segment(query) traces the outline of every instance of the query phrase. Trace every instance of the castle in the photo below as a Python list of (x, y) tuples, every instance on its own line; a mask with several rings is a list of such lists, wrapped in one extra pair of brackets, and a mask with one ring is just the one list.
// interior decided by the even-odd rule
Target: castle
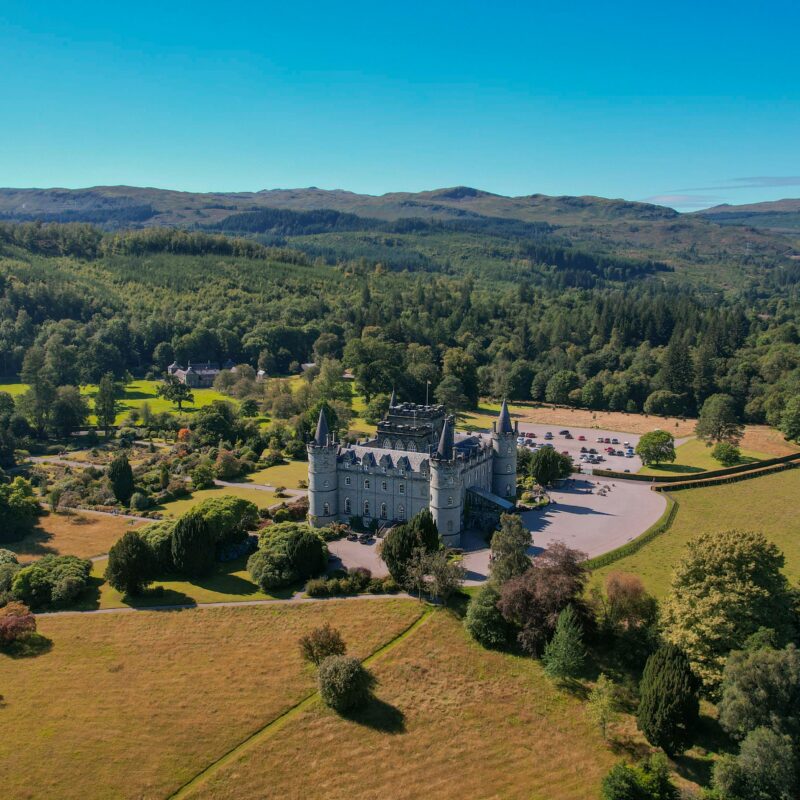
[(316, 526), (349, 521), (351, 517), (360, 517), (365, 525), (391, 525), (407, 520), (429, 507), (445, 545), (459, 547), (464, 528), (491, 526), (501, 512), (513, 510), (516, 497), (516, 428), (512, 424), (505, 400), (490, 434), (464, 434), (455, 432), (453, 417), (447, 416), (443, 406), (397, 403), (394, 391), (387, 414), (379, 424), (375, 438), (354, 445), (336, 442), (330, 432), (324, 411), (320, 412), (315, 436), (308, 444), (309, 477), (308, 484), (310, 523)]

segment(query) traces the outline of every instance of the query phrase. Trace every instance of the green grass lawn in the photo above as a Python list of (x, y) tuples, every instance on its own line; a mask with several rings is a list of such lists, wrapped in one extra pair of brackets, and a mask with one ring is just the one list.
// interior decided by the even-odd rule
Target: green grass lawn
[(178, 517), (202, 501), (211, 497), (218, 497), (226, 495), (231, 495), (251, 501), (261, 508), (269, 507), (279, 501), (273, 492), (249, 488), (245, 486), (237, 487), (221, 486), (193, 492), (191, 496), (172, 501), (156, 508), (156, 510), (161, 511), (165, 517), (172, 518)]
[[(104, 580), (107, 558), (93, 564), (91, 587), (84, 601), (78, 606), (82, 609), (133, 607), (149, 608), (153, 606), (287, 598), (294, 594), (292, 589), (267, 593), (262, 592), (246, 571), (246, 557), (230, 562), (217, 564), (214, 573), (203, 579), (190, 580), (168, 577), (154, 581), (145, 595), (135, 598), (126, 598)], [(163, 592), (153, 592), (158, 587), (163, 587)]]
[(0, 384), (0, 392), (5, 392), (10, 394), (14, 397), (17, 397), (27, 391), (29, 385), (16, 381), (4, 384)]
[(308, 475), (308, 461), (291, 461), (287, 463), (267, 468), (248, 474), (243, 482), (289, 488), (299, 488), (299, 481), (307, 481)]
[(591, 579), (596, 583), (601, 583), (610, 572), (621, 571), (639, 574), (647, 589), (661, 599), (668, 591), (674, 567), (683, 554), (687, 543), (698, 534), (736, 528), (761, 531), (783, 550), (786, 560), (784, 571), (793, 584), (800, 578), (800, 516), (797, 511), (800, 498), (800, 469), (791, 469), (770, 475), (718, 486), (674, 492), (672, 496), (680, 505), (672, 528), (634, 554), (596, 571)]
[[(656, 476), (663, 475), (690, 474), (719, 469), (723, 466), (711, 456), (712, 448), (707, 447), (700, 439), (692, 439), (676, 448), (676, 461), (671, 464), (666, 464), (655, 466), (647, 466), (639, 470), (640, 474), (652, 475)], [(770, 458), (769, 454), (748, 450), (741, 450), (742, 458), (739, 463), (748, 463)]]

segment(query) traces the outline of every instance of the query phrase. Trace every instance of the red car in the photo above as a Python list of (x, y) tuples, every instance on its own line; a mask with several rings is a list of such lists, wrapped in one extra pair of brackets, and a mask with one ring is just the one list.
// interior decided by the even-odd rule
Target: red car
[(583, 435), (579, 435), (578, 438), (579, 441), (586, 441), (586, 437)]

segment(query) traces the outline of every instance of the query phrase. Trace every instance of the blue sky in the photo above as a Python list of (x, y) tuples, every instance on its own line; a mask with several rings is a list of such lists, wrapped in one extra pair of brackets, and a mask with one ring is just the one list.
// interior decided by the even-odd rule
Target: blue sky
[(797, 2), (571, 2), (405, 2), (401, 3), (215, 2), (33, 2), (3, 0), (0, 13), (0, 186), (33, 187), (127, 184), (199, 191), (231, 191), (314, 186), (374, 193), (420, 190), (465, 184), (504, 194), (589, 194), (661, 202), (686, 210), (722, 202), (739, 203), (800, 196), (800, 63), (797, 55), (800, 6)]

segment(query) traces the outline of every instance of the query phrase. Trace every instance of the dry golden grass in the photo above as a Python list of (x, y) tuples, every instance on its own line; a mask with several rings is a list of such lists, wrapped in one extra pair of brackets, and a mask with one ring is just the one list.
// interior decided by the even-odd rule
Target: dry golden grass
[(787, 455), (797, 452), (800, 448), (797, 444), (786, 440), (779, 430), (762, 425), (747, 425), (741, 444), (742, 449), (759, 451), (767, 454), (772, 457)]
[(438, 612), (371, 667), (379, 682), (376, 701), (355, 719), (344, 719), (317, 703), (299, 712), (275, 733), (218, 770), (189, 795), (193, 798), (225, 798), (357, 800), (431, 798), (524, 798), (528, 800), (582, 800), (598, 796), (601, 778), (617, 759), (589, 721), (580, 702), (558, 689), (545, 677), (538, 661), (483, 650), (469, 640), (459, 621), (446, 612)]
[(52, 648), (35, 657), (15, 659), (0, 654), (0, 686), (6, 702), (0, 711), (4, 735), (0, 738), (0, 782), (3, 798), (82, 798), (165, 798), (187, 780), (314, 689), (315, 673), (299, 659), (297, 638), (327, 620), (339, 627), (353, 654), (362, 658), (409, 626), (422, 612), (418, 602), (388, 598), (380, 601), (337, 601), (307, 604), (88, 615), (64, 615), (39, 618), (39, 631), (52, 641)]
[(48, 513), (39, 518), (37, 526), (32, 533), (20, 542), (2, 545), (18, 554), (21, 562), (33, 561), (47, 554), (74, 555), (87, 558), (107, 553), (116, 540), (127, 530), (141, 527), (143, 523), (128, 519), (97, 514), (74, 512), (61, 512), (57, 514)]

